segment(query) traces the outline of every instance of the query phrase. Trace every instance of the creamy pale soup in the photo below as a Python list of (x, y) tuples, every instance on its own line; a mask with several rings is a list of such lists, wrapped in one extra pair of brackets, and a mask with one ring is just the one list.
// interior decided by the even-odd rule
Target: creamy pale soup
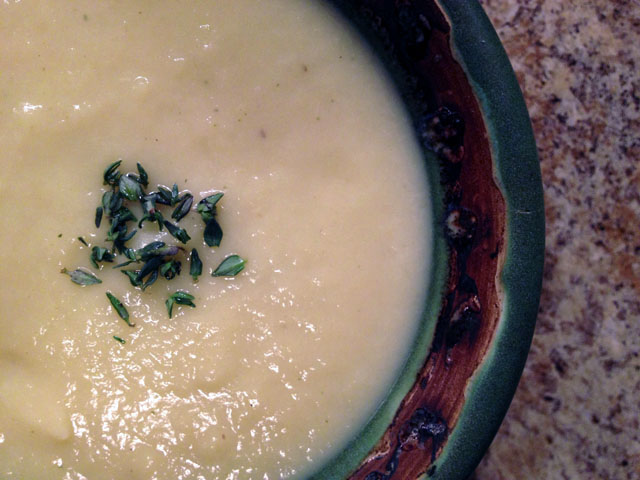
[[(0, 6), (0, 228), (2, 288), (0, 292), (0, 479), (272, 479), (310, 476), (365, 426), (389, 391), (408, 354), (420, 318), (430, 263), (430, 204), (420, 155), (398, 97), (374, 58), (336, 13), (318, 0), (115, 1), (5, 0)], [(177, 224), (192, 236), (181, 253), (182, 273), (171, 281), (161, 278), (144, 291), (133, 287), (113, 262), (92, 266), (89, 260), (92, 246), (111, 247), (106, 216), (98, 230), (94, 223), (95, 211), (108, 187), (102, 184), (103, 169), (122, 158), (121, 172), (134, 171), (139, 161), (150, 175), (147, 191), (175, 182), (195, 197), (192, 211)], [(217, 207), (217, 219), (225, 234), (218, 248), (203, 243), (204, 223), (194, 208), (199, 200), (215, 191), (225, 192)], [(134, 249), (158, 239), (170, 245), (183, 245), (148, 221), (128, 243)], [(244, 270), (235, 276), (212, 277), (211, 271), (232, 252), (247, 260)], [(103, 283), (80, 287), (60, 271), (89, 268)], [(176, 304), (170, 319), (164, 301), (178, 289), (192, 294), (196, 308)], [(122, 301), (136, 327), (126, 325), (104, 294), (108, 291)], [(189, 252), (197, 248), (205, 268), (196, 282), (189, 274)]]

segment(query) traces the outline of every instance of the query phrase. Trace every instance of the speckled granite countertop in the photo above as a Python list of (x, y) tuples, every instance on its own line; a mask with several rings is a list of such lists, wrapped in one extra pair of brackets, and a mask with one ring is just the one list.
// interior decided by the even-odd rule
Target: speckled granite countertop
[(540, 311), (533, 345), (519, 389), (497, 437), (472, 478), (476, 480), (545, 479), (640, 479), (640, 0), (481, 0), (506, 48), (516, 72), (530, 112), (538, 146), (545, 192), (547, 227), (546, 265)]

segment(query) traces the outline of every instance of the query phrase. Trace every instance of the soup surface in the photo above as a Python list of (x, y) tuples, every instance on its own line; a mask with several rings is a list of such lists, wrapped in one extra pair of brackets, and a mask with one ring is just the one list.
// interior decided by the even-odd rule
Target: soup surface
[[(338, 452), (363, 427), (389, 391), (406, 358), (419, 322), (430, 263), (430, 201), (420, 155), (397, 95), (362, 41), (323, 2), (303, 0), (168, 1), (6, 0), (0, 7), (0, 256), (0, 479), (220, 479), (305, 477)], [(182, 275), (170, 281), (161, 279), (144, 291), (132, 287), (126, 277), (109, 263), (96, 270), (89, 262), (90, 248), (80, 242), (106, 247), (107, 219), (98, 230), (93, 217), (104, 191), (103, 168), (120, 157), (125, 173), (140, 162), (149, 174), (151, 185), (176, 183), (199, 200), (214, 190), (224, 191), (217, 217), (225, 235), (219, 248), (206, 247), (202, 239), (203, 222), (195, 211), (179, 222), (193, 238), (185, 247)], [(235, 277), (211, 277), (211, 271), (231, 252), (248, 259), (245, 269)], [(180, 244), (148, 221), (129, 243), (136, 249), (153, 240)], [(88, 266), (104, 283), (80, 287), (59, 271)], [(178, 289), (194, 294), (195, 308), (177, 305), (170, 320), (164, 300)], [(122, 300), (136, 326), (131, 328), (119, 318), (104, 294), (108, 290)], [(205, 266), (197, 283), (188, 275), (188, 252), (196, 246)]]

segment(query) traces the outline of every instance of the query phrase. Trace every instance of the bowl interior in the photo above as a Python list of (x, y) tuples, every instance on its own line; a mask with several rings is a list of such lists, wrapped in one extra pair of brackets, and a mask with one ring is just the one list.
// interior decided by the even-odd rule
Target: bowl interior
[(467, 478), (492, 440), (513, 395), (529, 348), (539, 298), (544, 236), (544, 227), (540, 173), (529, 120), (513, 71), (488, 19), (476, 1), (327, 0), (351, 21), (380, 56), (399, 91), (412, 118), (430, 180), (434, 207), (434, 260), (430, 290), (426, 293), (423, 323), (404, 369), (383, 406), (348, 447), (313, 477), (358, 479), (417, 478), (424, 474), (446, 479)]

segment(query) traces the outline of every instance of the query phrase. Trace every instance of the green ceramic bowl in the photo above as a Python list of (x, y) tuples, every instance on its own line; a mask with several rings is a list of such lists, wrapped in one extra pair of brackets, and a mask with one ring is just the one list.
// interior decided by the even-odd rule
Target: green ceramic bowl
[(346, 449), (312, 477), (319, 479), (347, 478), (372, 480), (429, 478), (450, 480), (466, 478), (474, 469), (491, 442), (507, 410), (519, 380), (531, 342), (539, 302), (544, 250), (544, 215), (540, 171), (528, 114), (516, 78), (497, 36), (481, 7), (473, 0), (328, 0), (353, 22), (383, 59), (413, 118), (434, 194), (434, 224), (435, 266), (426, 299), (422, 326), (406, 363), (384, 405)]

